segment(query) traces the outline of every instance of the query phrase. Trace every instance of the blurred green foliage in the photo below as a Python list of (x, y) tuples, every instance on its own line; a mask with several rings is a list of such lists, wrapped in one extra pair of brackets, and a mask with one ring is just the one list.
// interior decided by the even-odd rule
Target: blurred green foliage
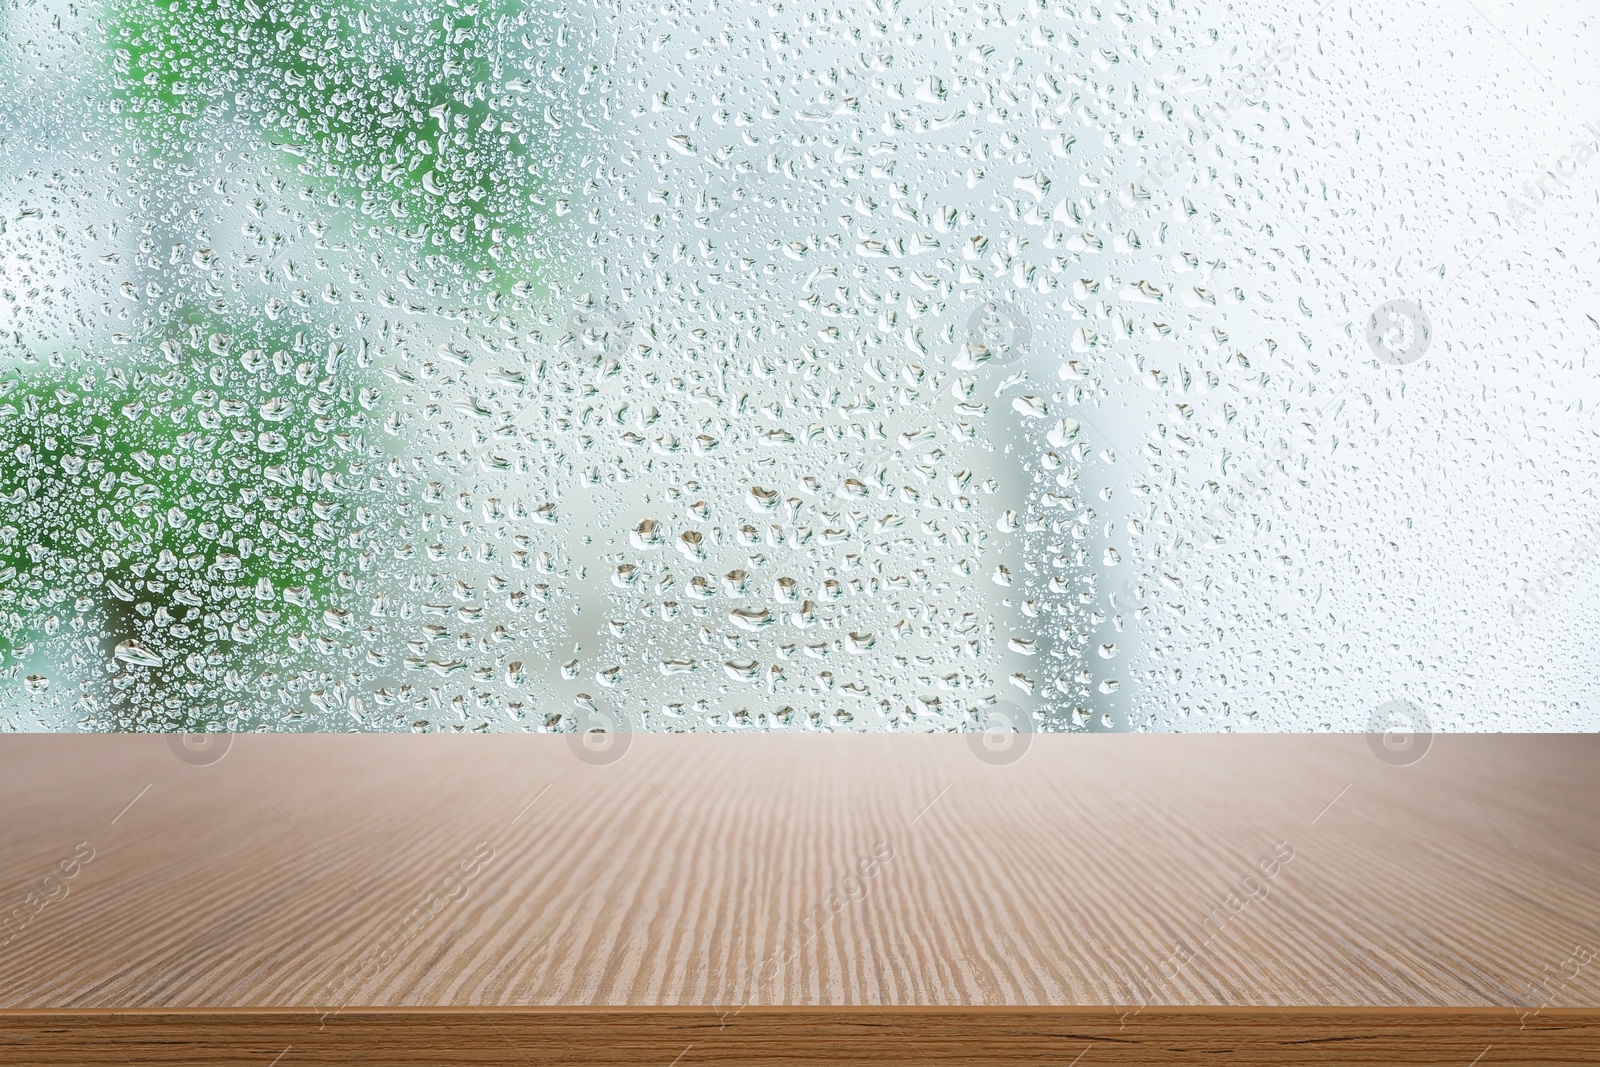
[(205, 135), (201, 120), (207, 116), (245, 122), (256, 134), (307, 160), (306, 172), (356, 202), (364, 218), (473, 270), (496, 273), (524, 258), (555, 154), (539, 101), (556, 98), (547, 81), (562, 75), (555, 54), (558, 21), (506, 0), (472, 4), (236, 2), (193, 4), (155, 0), (118, 0), (110, 5), (108, 31), (121, 110), (164, 151), (173, 152)]
[(272, 705), (300, 706), (316, 646), (326, 652), (357, 625), (356, 607), (375, 548), (364, 533), (375, 495), (368, 489), (383, 454), (374, 444), (376, 389), (338, 367), (349, 355), (336, 347), (311, 353), (300, 335), (213, 322), (183, 328), (157, 346), (156, 358), (125, 366), (84, 366), (0, 381), (0, 642), (14, 659), (55, 661), (86, 682), (85, 718), (101, 727), (198, 730), (230, 720), (256, 720)]
[(138, 289), (157, 278), (166, 298), (146, 309), (125, 349), (94, 340), (78, 355), (53, 354), (47, 367), (0, 369), (0, 657), (12, 675), (45, 669), (57, 702), (71, 685), (79, 722), (89, 728), (165, 730), (243, 729), (292, 721), (339, 675), (325, 657), (350, 656), (368, 639), (376, 539), (369, 533), (385, 492), (384, 403), (373, 369), (354, 365), (369, 321), (347, 310), (280, 302), (268, 315), (221, 296), (213, 254), (161, 263), (149, 253), (163, 243), (182, 248), (198, 218), (181, 182), (259, 143), (278, 147), (283, 175), (299, 174), (334, 231), (442, 268), (491, 291), (526, 293), (546, 253), (535, 245), (557, 208), (546, 200), (574, 131), (556, 134), (565, 32), (558, 16), (511, 2), (412, 4), (111, 0), (99, 14), (116, 136), (138, 151), (127, 161), (180, 209), (135, 214), (145, 236)]

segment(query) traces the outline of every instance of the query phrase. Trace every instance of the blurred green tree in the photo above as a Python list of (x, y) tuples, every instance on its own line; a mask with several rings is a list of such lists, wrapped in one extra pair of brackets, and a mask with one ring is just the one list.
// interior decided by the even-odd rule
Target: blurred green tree
[(270, 705), (301, 709), (313, 653), (333, 651), (352, 630), (376, 546), (367, 536), (384, 451), (375, 445), (377, 388), (340, 369), (344, 351), (308, 352), (302, 335), (209, 321), (178, 329), (157, 347), (158, 359), (126, 365), (89, 363), (0, 382), (0, 642), (14, 659), (51, 661), (85, 683), (80, 708), (86, 721), (101, 728), (191, 730), (268, 719)]
[[(218, 299), (217, 271), (245, 265), (143, 257), (141, 267), (168, 297), (143, 318), (132, 343), (0, 378), (0, 646), (9, 665), (45, 663), (81, 684), (80, 721), (90, 728), (198, 730), (266, 725), (266, 716), (299, 717), (330, 673), (322, 657), (353, 653), (364, 639), (362, 612), (377, 546), (369, 532), (384, 500), (383, 395), (371, 370), (355, 367), (347, 349), (365, 344), (366, 317), (266, 297), (265, 307)], [(226, 153), (255, 143), (278, 147), (281, 174), (301, 178), (329, 228), (318, 239), (354, 234), (409, 261), (419, 273), (466, 277), (459, 291), (533, 293), (560, 198), (547, 195), (577, 137), (556, 138), (567, 43), (559, 18), (506, 0), (443, 4), (110, 0), (101, 18), (110, 91), (105, 103), (161, 197), (183, 204), (183, 182), (223, 164)], [(152, 244), (192, 242), (182, 215), (142, 208), (135, 216)]]
[[(154, 281), (167, 298), (143, 317), (127, 347), (86, 346), (87, 355), (52, 355), (48, 369), (19, 366), (0, 378), (0, 641), (7, 667), (40, 671), (33, 688), (74, 680), (82, 725), (103, 729), (248, 728), (302, 716), (322, 677), (339, 686), (324, 657), (352, 653), (363, 643), (362, 607), (373, 602), (374, 520), (390, 503), (381, 378), (351, 351), (366, 348), (366, 315), (299, 305), (266, 294), (223, 302), (215, 285), (219, 261), (141, 258), (139, 289)], [(553, 178), (580, 139), (554, 137), (565, 71), (563, 22), (515, 3), (316, 3), (225, 0), (198, 6), (155, 0), (110, 0), (101, 16), (110, 92), (103, 104), (138, 147), (143, 188), (182, 206), (185, 181), (225, 166), (227, 151), (274, 145), (282, 154), (269, 167), (305, 182), (300, 195), (326, 207), (317, 240), (355, 234), (421, 272), (467, 277), (458, 292), (533, 294), (553, 218), (563, 211)], [(151, 245), (192, 243), (195, 211), (147, 211), (148, 192), (135, 218)], [(251, 235), (251, 218), (227, 220)]]
[(468, 4), (236, 2), (196, 5), (149, 0), (121, 0), (111, 5), (109, 29), (118, 94), (131, 122), (169, 150), (196, 137), (205, 114), (226, 115), (307, 162), (305, 170), (331, 191), (357, 201), (362, 218), (425, 251), (484, 274), (513, 276), (528, 265), (528, 251), (546, 207), (542, 195), (558, 162), (558, 141), (544, 125), (563, 79), (559, 20), (523, 4), (498, 0)]

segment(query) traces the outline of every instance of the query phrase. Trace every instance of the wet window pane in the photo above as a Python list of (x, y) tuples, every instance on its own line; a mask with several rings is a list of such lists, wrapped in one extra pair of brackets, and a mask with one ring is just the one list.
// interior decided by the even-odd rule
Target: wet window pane
[(906, 730), (1360, 730), (1384, 715), (1448, 729), (1594, 729), (1595, 687), (1597, 236), (1600, 34), (1581, 5), (1495, 5), (1453, 12), (1379, 5), (977, 4), (651, 6), (90, 0), (9, 5), (0, 17), (0, 669), (4, 729), (161, 730)]

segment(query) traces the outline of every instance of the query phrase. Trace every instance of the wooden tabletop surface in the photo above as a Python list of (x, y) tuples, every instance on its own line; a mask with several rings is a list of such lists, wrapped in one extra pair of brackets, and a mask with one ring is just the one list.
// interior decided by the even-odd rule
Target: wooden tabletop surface
[[(1363, 736), (1034, 736), (1000, 756), (962, 736), (632, 736), (599, 753), (563, 737), (247, 736), (195, 751), (163, 736), (7, 736), (0, 746), (0, 1030), (49, 1063), (49, 1027), (132, 1035), (202, 1011), (273, 1020), (289, 1035), (367, 1020), (421, 1027), (439, 1011), (521, 1027), (530, 1019), (689, 1018), (720, 1031), (803, 1010), (831, 1025), (909, 1011), (980, 1020), (1024, 1008), (1079, 1020), (1078, 1033), (1155, 1032), (1172, 1019), (1258, 1016), (1312, 1033), (1317, 1011), (1373, 1020), (1400, 1009), (1410, 1025), (1472, 1018), (1523, 1036), (1515, 1061), (1595, 1048), (1600, 1002), (1600, 737), (1439, 735), (1419, 761), (1386, 760)], [(680, 1064), (718, 1061), (711, 1038)], [(906, 1062), (943, 1062), (939, 1045)]]

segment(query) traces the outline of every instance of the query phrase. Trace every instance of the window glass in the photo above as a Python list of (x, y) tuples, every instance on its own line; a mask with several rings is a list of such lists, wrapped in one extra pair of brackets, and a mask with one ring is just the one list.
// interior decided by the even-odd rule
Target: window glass
[(1196, 4), (1160, 3), (592, 4), (83, 0), (6, 5), (0, 25), (0, 721), (6, 729), (573, 731), (600, 720), (626, 730), (1138, 730), (1363, 729), (1386, 707), (1446, 729), (1595, 727), (1596, 444), (1600, 113), (1595, 15), (1578, 5)]

